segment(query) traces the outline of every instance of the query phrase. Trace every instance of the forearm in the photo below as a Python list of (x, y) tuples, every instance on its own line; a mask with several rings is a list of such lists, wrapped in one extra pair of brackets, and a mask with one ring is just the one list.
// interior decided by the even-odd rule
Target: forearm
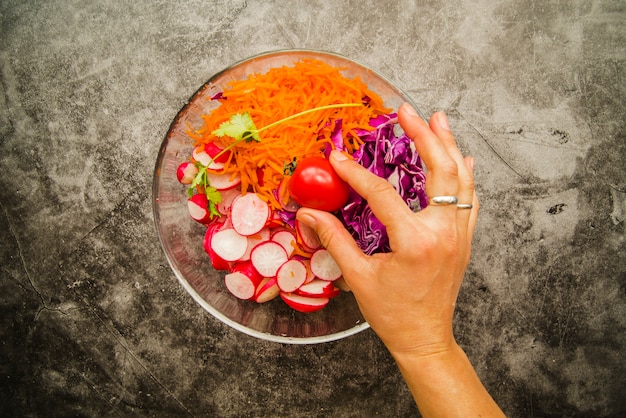
[(463, 350), (455, 343), (452, 348), (448, 351), (424, 357), (407, 354), (392, 353), (413, 395), (422, 416), (427, 417), (503, 417), (504, 415), (482, 384), (469, 360)]

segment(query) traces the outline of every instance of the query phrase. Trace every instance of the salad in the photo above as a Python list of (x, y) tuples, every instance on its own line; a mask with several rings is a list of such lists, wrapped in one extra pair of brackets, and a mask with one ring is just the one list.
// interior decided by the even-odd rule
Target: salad
[(273, 68), (263, 74), (252, 74), (246, 79), (234, 81), (209, 99), (220, 105), (204, 116), (202, 128), (186, 131), (193, 142), (193, 151), (188, 160), (180, 163), (177, 172), (178, 181), (187, 187), (189, 215), (196, 221), (206, 226), (203, 247), (215, 269), (226, 271), (225, 286), (237, 298), (263, 303), (279, 297), (294, 310), (308, 313), (321, 309), (343, 290), (348, 291), (340, 269), (313, 231), (295, 219), (297, 208), (305, 206), (332, 212), (341, 220), (364, 252), (368, 254), (390, 251), (386, 229), (372, 213), (366, 201), (337, 176), (327, 159), (332, 150), (339, 150), (375, 174), (391, 182), (408, 206), (417, 211), (426, 206), (425, 177), (421, 161), (408, 137), (399, 130), (396, 114), (384, 105), (381, 98), (357, 77), (347, 78), (337, 69), (319, 60), (303, 59), (294, 65)]

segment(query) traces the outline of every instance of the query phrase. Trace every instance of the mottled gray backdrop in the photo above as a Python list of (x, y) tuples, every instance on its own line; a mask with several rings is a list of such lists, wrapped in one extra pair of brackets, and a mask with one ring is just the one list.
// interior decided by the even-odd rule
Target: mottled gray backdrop
[(626, 167), (625, 109), (626, 2), (592, 0), (330, 1), (102, 1), (90, 0), (16, 1), (0, 0), (0, 416), (156, 416), (270, 416), (315, 417), (413, 416), (418, 413), (395, 364), (370, 330), (341, 341), (313, 346), (291, 346), (259, 341), (229, 329), (201, 309), (176, 281), (158, 244), (151, 212), (152, 171), (161, 141), (179, 108), (211, 75), (237, 60), (272, 49), (307, 48), (330, 50), (371, 65), (407, 91), (425, 114), (445, 109), (464, 152), (474, 155), (482, 207), (473, 258), (459, 298), (455, 332), (493, 396), (510, 417), (626, 415), (625, 381), (626, 263), (625, 259)]

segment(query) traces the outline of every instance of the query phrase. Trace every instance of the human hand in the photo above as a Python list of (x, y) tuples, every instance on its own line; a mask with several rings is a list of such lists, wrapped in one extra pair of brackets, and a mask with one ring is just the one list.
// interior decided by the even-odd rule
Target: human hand
[(374, 214), (386, 227), (390, 242), (391, 252), (367, 256), (358, 247), (353, 239), (337, 218), (328, 213), (302, 207), (297, 214), (298, 219), (313, 228), (341, 268), (346, 282), (352, 290), (364, 317), (394, 355), (403, 354), (426, 356), (452, 349), (455, 343), (452, 333), (452, 321), (456, 299), (470, 255), (472, 237), (477, 218), (478, 202), (474, 190), (472, 157), (463, 158), (449, 129), (444, 113), (435, 113), (428, 124), (420, 118), (410, 105), (404, 104), (399, 110), (398, 115), (400, 124), (408, 136), (413, 139), (417, 150), (427, 168), (426, 192), (428, 196), (458, 196), (459, 203), (472, 203), (472, 209), (458, 209), (456, 205), (430, 206), (415, 214), (387, 181), (376, 176), (338, 152), (331, 153), (330, 161), (339, 176), (349, 183), (354, 190), (367, 200)]

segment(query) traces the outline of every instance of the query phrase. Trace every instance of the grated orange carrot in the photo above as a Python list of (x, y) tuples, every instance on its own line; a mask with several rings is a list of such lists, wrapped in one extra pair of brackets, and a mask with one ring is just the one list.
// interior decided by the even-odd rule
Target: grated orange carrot
[[(239, 174), (242, 180), (242, 193), (249, 191), (255, 192), (275, 209), (280, 208), (280, 204), (274, 196), (274, 192), (284, 178), (284, 165), (294, 159), (299, 160), (310, 156), (322, 154), (327, 144), (332, 144), (331, 136), (335, 127), (335, 121), (341, 120), (344, 146), (349, 154), (360, 148), (361, 142), (357, 134), (358, 130), (373, 130), (368, 121), (377, 116), (391, 111), (383, 106), (382, 99), (357, 77), (352, 80), (343, 76), (340, 69), (314, 59), (304, 59), (293, 66), (274, 67), (266, 73), (250, 75), (247, 79), (231, 82), (224, 90), (220, 102), (220, 106), (203, 116), (204, 126), (188, 135), (198, 144), (213, 142), (223, 147), (230, 145), (234, 140), (228, 136), (218, 137), (211, 133), (234, 114), (248, 112), (258, 130), (276, 121), (310, 109), (332, 104), (349, 103), (362, 103), (366, 97), (368, 103), (364, 106), (318, 110), (260, 132), (261, 142), (240, 142), (231, 148), (231, 154), (222, 171), (226, 173)], [(258, 170), (262, 170), (263, 184), (260, 185)]]

